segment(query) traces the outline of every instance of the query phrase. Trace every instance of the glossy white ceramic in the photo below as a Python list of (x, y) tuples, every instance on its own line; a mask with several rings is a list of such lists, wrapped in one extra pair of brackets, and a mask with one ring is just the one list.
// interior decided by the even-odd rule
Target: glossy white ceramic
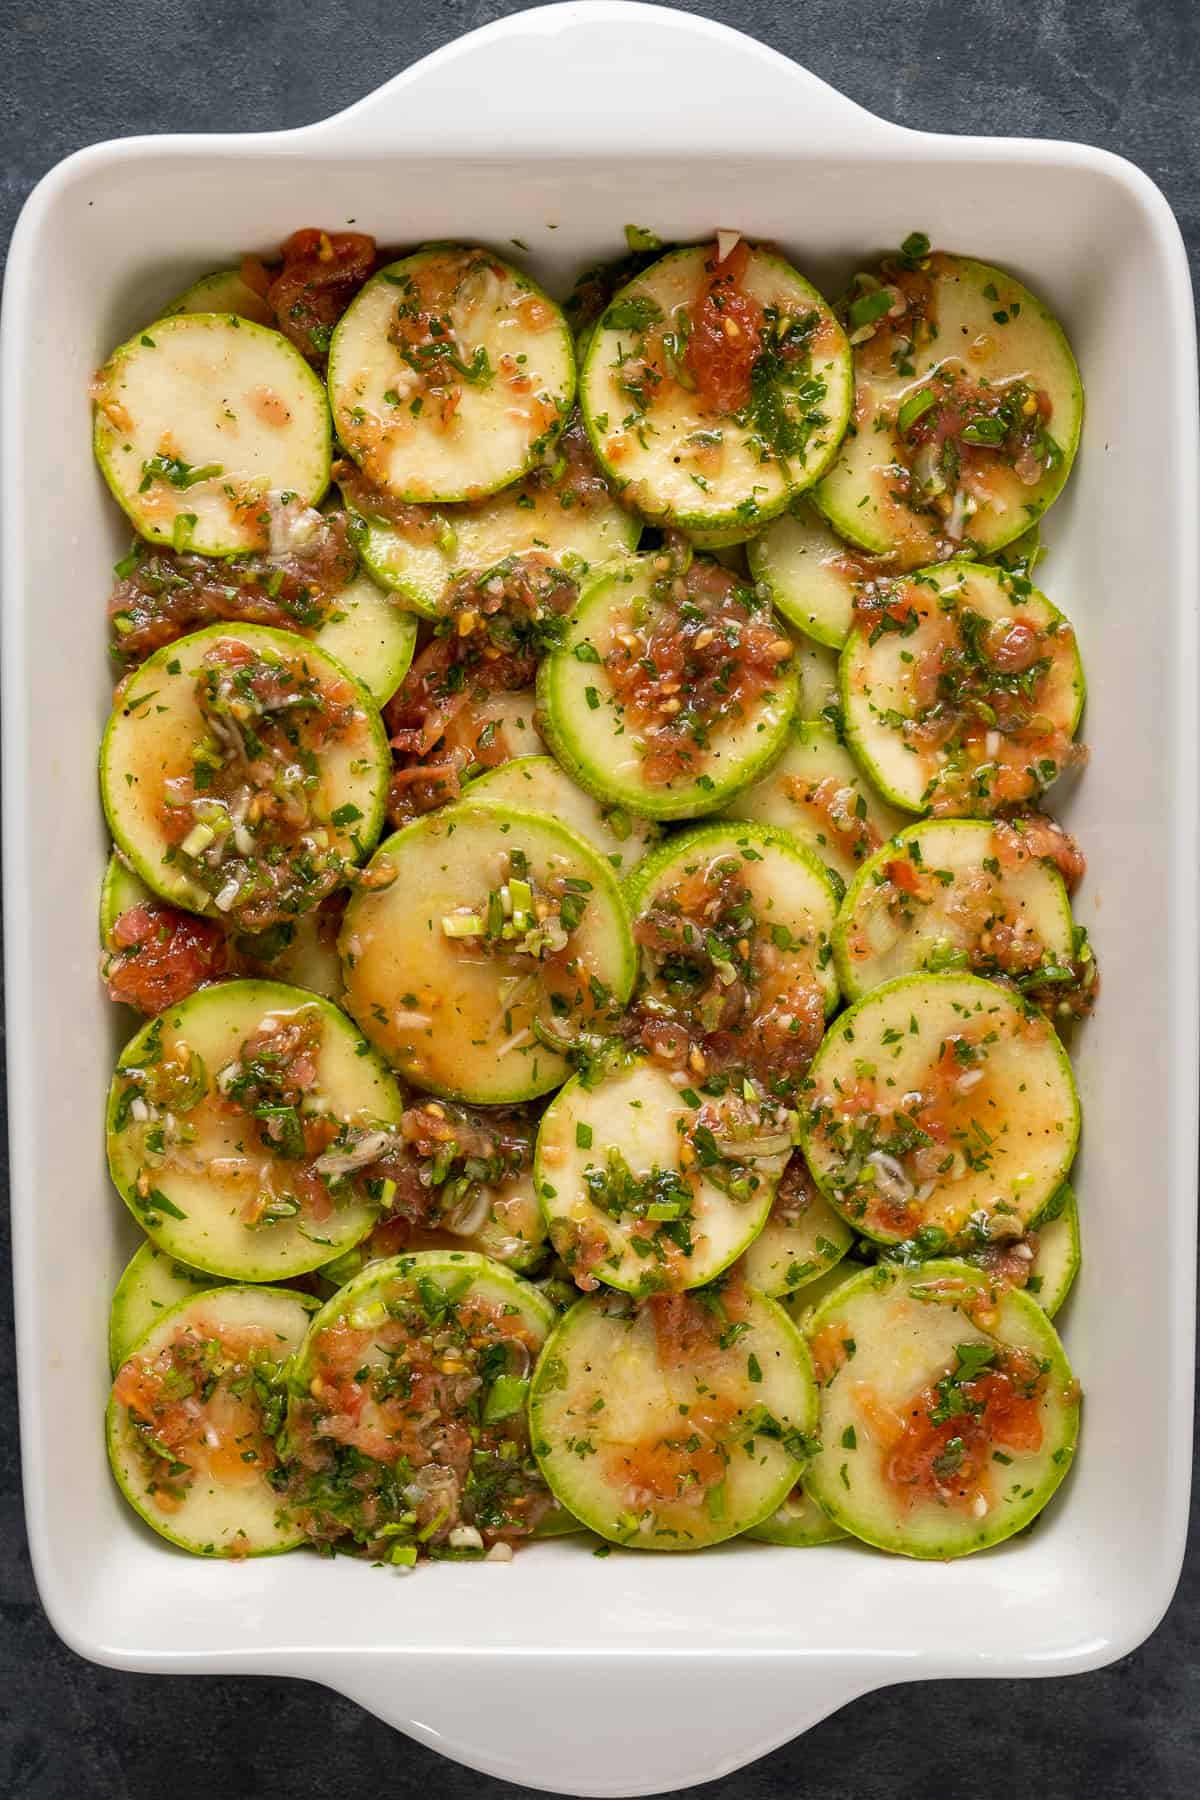
[[(4, 313), (4, 783), (12, 1195), (26, 1505), (37, 1583), (54, 1627), (81, 1655), (130, 1670), (287, 1673), (332, 1686), (441, 1752), (512, 1781), (576, 1795), (627, 1795), (680, 1787), (737, 1768), (868, 1689), (905, 1679), (1069, 1674), (1125, 1655), (1153, 1629), (1174, 1591), (1184, 1537), (1190, 1463), (1197, 1058), (1197, 671), (1195, 338), (1184, 250), (1166, 201), (1141, 172), (1110, 155), (1077, 145), (917, 135), (873, 117), (763, 46), (682, 12), (599, 2), (531, 11), (462, 39), (330, 121), (281, 135), (124, 140), (87, 149), (53, 170), (26, 205), (12, 246)], [(174, 1552), (143, 1529), (110, 1484), (101, 1438), (107, 1295), (131, 1244), (104, 1172), (100, 1118), (115, 1029), (96, 977), (95, 902), (106, 845), (92, 771), (109, 692), (103, 605), (109, 565), (128, 537), (90, 459), (87, 383), (95, 364), (185, 281), (305, 224), (351, 222), (393, 245), (440, 237), (527, 243), (529, 266), (560, 292), (578, 265), (614, 252), (628, 220), (686, 240), (723, 225), (775, 239), (828, 292), (867, 255), (914, 230), (1014, 269), (1059, 312), (1076, 346), (1089, 393), (1083, 449), (1065, 497), (1048, 516), (1042, 583), (1077, 624), (1089, 675), (1092, 764), (1062, 806), (1092, 859), (1081, 910), (1103, 962), (1104, 1001), (1078, 1052), (1087, 1128), (1078, 1174), (1085, 1266), (1061, 1324), (1088, 1393), (1081, 1456), (1065, 1488), (1029, 1537), (956, 1565), (918, 1565), (842, 1545), (799, 1552), (740, 1543), (700, 1557), (608, 1556), (562, 1539), (496, 1567), (442, 1566), (402, 1581), (363, 1566), (303, 1556), (215, 1567)]]

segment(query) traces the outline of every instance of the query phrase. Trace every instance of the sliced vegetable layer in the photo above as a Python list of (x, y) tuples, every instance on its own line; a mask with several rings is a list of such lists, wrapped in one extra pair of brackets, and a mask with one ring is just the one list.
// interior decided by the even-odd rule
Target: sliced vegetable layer
[(116, 1373), (106, 1420), (108, 1451), (114, 1475), (126, 1499), (154, 1530), (180, 1547), (202, 1556), (239, 1558), (291, 1550), (304, 1540), (304, 1531), (281, 1515), (278, 1433), (286, 1404), (286, 1367), (303, 1340), (314, 1302), (287, 1290), (228, 1285), (202, 1293), (167, 1311), (130, 1350)]
[(840, 675), (846, 737), (856, 757), (888, 800), (913, 812), (989, 816), (1001, 808), (1034, 803), (1065, 769), (1085, 760), (1086, 753), (1073, 742), (1084, 702), (1084, 679), (1074, 631), (1062, 614), (1025, 578), (997, 568), (958, 559), (874, 590), (842, 652)]
[(805, 1490), (802, 1482), (797, 1482), (778, 1509), (759, 1525), (749, 1528), (745, 1535), (752, 1540), (791, 1547), (812, 1547), (844, 1539), (848, 1534), (830, 1518)]
[(467, 789), (468, 798), (548, 815), (586, 839), (622, 875), (635, 867), (660, 837), (656, 825), (615, 805), (605, 805), (578, 787), (550, 756), (518, 756), (477, 777)]
[(563, 1505), (598, 1534), (632, 1548), (694, 1550), (733, 1536), (771, 1516), (795, 1484), (817, 1413), (811, 1364), (799, 1334), (778, 1305), (736, 1282), (699, 1293), (655, 1298), (639, 1306), (614, 1294), (584, 1299), (566, 1315), (547, 1342), (533, 1380), (529, 1407), (533, 1447), (547, 1481)]
[(712, 1280), (741, 1253), (761, 1229), (790, 1150), (794, 1115), (750, 1083), (713, 1083), (713, 1094), (677, 1086), (663, 1065), (643, 1057), (613, 1064), (605, 1074), (574, 1078), (548, 1107), (539, 1130), (535, 1175), (553, 1246), (578, 1285), (591, 1290), (599, 1281), (637, 1295), (697, 1287)]
[(163, 319), (113, 352), (93, 381), (95, 455), (113, 495), (140, 534), (153, 542), (216, 556), (263, 548), (269, 542), (272, 511), (295, 497), (312, 506), (322, 496), (330, 478), (330, 420), (320, 382), (296, 349), (276, 331), (231, 314), (187, 312)]
[(228, 269), (211, 273), (187, 287), (162, 309), (162, 316), (167, 317), (182, 313), (233, 314), (261, 325), (275, 327), (276, 315), (266, 298), (244, 280), (240, 269)]
[(555, 1511), (552, 1498), (530, 1453), (526, 1409), (530, 1373), (557, 1315), (532, 1286), (480, 1255), (431, 1251), (374, 1264), (343, 1288), (314, 1318), (292, 1381), (286, 1436), (291, 1470), (284, 1498), (285, 1514), (309, 1541), (360, 1551), (374, 1560), (409, 1566), (420, 1556), (470, 1560), (526, 1537)]
[(745, 1279), (756, 1289), (773, 1297), (786, 1297), (818, 1280), (839, 1263), (854, 1242), (854, 1233), (817, 1189), (799, 1150), (795, 1150), (787, 1164), (774, 1195), (766, 1225), (744, 1253), (741, 1266)]
[(816, 501), (842, 535), (873, 553), (896, 552), (910, 568), (971, 547), (985, 554), (1013, 541), (1046, 510), (1066, 482), (1079, 440), (1083, 402), (1079, 372), (1065, 335), (1041, 302), (1006, 272), (968, 258), (929, 252), (928, 241), (914, 233), (898, 257), (886, 259), (876, 275), (858, 275), (842, 310), (855, 355), (853, 420), (837, 461), (815, 492)]
[(252, 626), (216, 626), (169, 645), (150, 658), (120, 688), (100, 752), (102, 795), (113, 838), (133, 869), (159, 896), (194, 911), (213, 913), (256, 932), (310, 912), (348, 880), (377, 837), (386, 799), (390, 759), (382, 725), (368, 694), (333, 657), (289, 634)]
[(311, 1270), (363, 1238), (390, 1197), (384, 1160), (404, 1112), (400, 1094), (383, 1066), (342, 1012), (310, 992), (269, 981), (237, 981), (204, 989), (144, 1027), (123, 1051), (111, 1087), (107, 1120), (109, 1165), (115, 1184), (130, 1210), (160, 1250), (182, 1262), (236, 1279), (271, 1280)]
[(779, 256), (722, 234), (715, 244), (670, 252), (624, 287), (602, 313), (590, 337), (581, 379), (581, 405), (598, 460), (632, 505), (656, 523), (674, 523), (690, 531), (733, 527), (748, 530), (782, 510), (791, 494), (811, 485), (829, 466), (848, 419), (852, 385), (850, 352), (836, 318), (816, 290)]
[(408, 503), (473, 502), (514, 481), (538, 462), (561, 429), (574, 399), (575, 374), (570, 332), (557, 306), (518, 271), (485, 250), (439, 245), (382, 268), (359, 292), (334, 330), (329, 356), (329, 395), (339, 439), (371, 484)]
[(816, 1181), (835, 1209), (862, 1233), (883, 1243), (899, 1242), (935, 1228), (947, 1243), (972, 1220), (997, 1235), (1017, 1236), (1035, 1219), (1067, 1175), (1078, 1139), (1079, 1107), (1068, 1057), (1044, 1015), (1004, 989), (977, 977), (921, 974), (889, 982), (836, 1019), (811, 1067), (807, 1109), (802, 1117), (805, 1156)]
[(821, 1388), (820, 1450), (805, 1469), (805, 1489), (844, 1530), (882, 1549), (923, 1558), (957, 1557), (1001, 1541), (1025, 1527), (1045, 1506), (1070, 1467), (1078, 1430), (1080, 1391), (1054, 1329), (1039, 1306), (1019, 1291), (1005, 1290), (965, 1263), (934, 1262), (914, 1271), (879, 1265), (838, 1290), (815, 1312), (807, 1333)]
[(1019, 1237), (973, 1233), (966, 1239), (969, 1246), (974, 1236), (983, 1240), (964, 1250), (965, 1259), (985, 1271), (995, 1282), (1019, 1288), (1036, 1300), (1048, 1317), (1053, 1317), (1065, 1301), (1079, 1269), (1081, 1257), (1078, 1211), (1071, 1185), (1065, 1182), (1038, 1216), (1035, 1225)]
[(538, 694), (545, 734), (560, 762), (580, 785), (601, 799), (652, 818), (675, 819), (710, 813), (762, 771), (782, 746), (798, 693), (794, 648), (756, 592), (707, 557), (692, 560), (669, 553), (633, 559), (596, 579), (569, 620), (564, 641), (545, 658), (538, 672)]
[(628, 999), (635, 969), (627, 913), (612, 868), (584, 840), (546, 816), (466, 801), (420, 819), (384, 842), (368, 872), (378, 886), (357, 893), (348, 907), (340, 941), (349, 1010), (397, 1071), (421, 1087), (456, 1098), (490, 1104), (525, 1100), (561, 1084), (569, 1071), (565, 1053), (579, 1035), (615, 1018)]
[(855, 599), (876, 580), (894, 576), (900, 563), (894, 558), (873, 558), (838, 537), (809, 500), (797, 500), (749, 543), (747, 554), (752, 575), (767, 588), (774, 607), (792, 625), (818, 643), (840, 651), (853, 624)]
[(134, 1254), (117, 1284), (110, 1307), (109, 1336), (110, 1365), (114, 1374), (140, 1339), (144, 1337), (165, 1313), (204, 1290), (224, 1285), (223, 1278), (194, 1269), (165, 1254), (149, 1242), (144, 1242)]

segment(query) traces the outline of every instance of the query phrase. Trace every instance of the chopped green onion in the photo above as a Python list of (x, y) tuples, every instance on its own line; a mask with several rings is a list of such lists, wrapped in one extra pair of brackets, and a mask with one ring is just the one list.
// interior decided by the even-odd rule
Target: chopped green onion
[(629, 250), (634, 253), (640, 253), (658, 251), (662, 246), (662, 239), (648, 228), (633, 224), (626, 224), (624, 228), (625, 237)]
[(464, 912), (444, 916), (441, 922), (443, 934), (450, 939), (462, 939), (485, 935), (485, 921), (479, 913)]
[(879, 289), (861, 295), (852, 302), (848, 311), (848, 320), (851, 327), (856, 328), (873, 323), (889, 312), (893, 303), (892, 295), (885, 289)]
[(900, 431), (905, 433), (937, 404), (937, 396), (931, 388), (925, 388), (907, 397), (901, 404), (898, 414), (898, 424)]

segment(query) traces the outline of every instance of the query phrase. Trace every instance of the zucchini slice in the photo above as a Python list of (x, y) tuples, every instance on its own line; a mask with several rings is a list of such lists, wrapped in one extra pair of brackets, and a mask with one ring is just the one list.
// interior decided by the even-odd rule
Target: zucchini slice
[(588, 442), (576, 417), (558, 439), (554, 461), (483, 501), (442, 510), (388, 504), (388, 497), (351, 478), (342, 481), (347, 504), (357, 524), (360, 554), (375, 580), (398, 595), (415, 612), (436, 619), (446, 589), (461, 572), (487, 569), (508, 557), (540, 551), (562, 564), (579, 581), (589, 569), (634, 551), (641, 533), (641, 521), (615, 498), (595, 468)]
[(510, 484), (535, 465), (562, 428), (574, 400), (575, 374), (571, 335), (559, 308), (525, 276), (487, 250), (435, 245), (379, 270), (360, 290), (333, 331), (328, 364), (329, 396), (339, 439), (370, 481), (400, 500), (416, 503), (474, 501)]
[(880, 1264), (838, 1289), (814, 1314), (807, 1333), (821, 1387), (821, 1448), (805, 1469), (805, 1488), (839, 1526), (878, 1548), (919, 1558), (952, 1558), (998, 1543), (1026, 1526), (1044, 1507), (1070, 1467), (1079, 1428), (1079, 1390), (1060, 1341), (1042, 1309), (1019, 1290), (1005, 1290), (965, 1263), (941, 1260), (911, 1271)]
[(601, 1536), (630, 1547), (665, 1550), (699, 1549), (733, 1536), (773, 1515), (799, 1475), (795, 1456), (814, 1427), (818, 1405), (811, 1363), (799, 1333), (778, 1304), (744, 1287), (730, 1285), (707, 1294), (660, 1297), (639, 1306), (619, 1295), (584, 1298), (566, 1314), (547, 1341), (533, 1379), (529, 1403), (533, 1447), (547, 1481), (562, 1505)]
[(754, 538), (746, 550), (752, 575), (767, 588), (773, 605), (785, 620), (817, 643), (840, 650), (852, 625), (854, 593), (870, 575), (861, 551), (839, 540), (810, 501), (799, 499)]
[(851, 882), (862, 862), (904, 825), (904, 816), (881, 800), (840, 740), (833, 726), (820, 718), (802, 718), (795, 723), (783, 754), (762, 778), (740, 792), (725, 810), (728, 817), (754, 821), (786, 832), (817, 856), (843, 882)]
[(806, 1491), (802, 1482), (797, 1482), (778, 1509), (759, 1525), (750, 1528), (745, 1535), (752, 1540), (793, 1547), (811, 1547), (843, 1540), (849, 1535), (831, 1519)]
[(538, 1136), (534, 1177), (555, 1250), (580, 1286), (594, 1288), (597, 1280), (637, 1296), (697, 1287), (710, 1282), (741, 1254), (761, 1230), (791, 1148), (793, 1115), (748, 1083), (711, 1097), (677, 1086), (661, 1063), (633, 1056), (601, 1075), (575, 1076), (547, 1107)]
[(99, 920), (101, 946), (107, 950), (113, 949), (112, 928), (123, 912), (153, 901), (157, 898), (126, 863), (120, 852), (114, 849), (110, 855), (101, 889), (100, 914)]
[(429, 1251), (373, 1263), (338, 1292), (313, 1319), (290, 1384), (286, 1442), (297, 1464), (284, 1501), (288, 1516), (303, 1523), (309, 1539), (364, 1550), (377, 1560), (411, 1565), (420, 1553), (435, 1557), (480, 1557), (491, 1543), (529, 1536), (540, 1523), (554, 1520), (553, 1502), (530, 1452), (526, 1404), (531, 1370), (558, 1314), (531, 1284), (486, 1258), (464, 1252)]
[(840, 717), (841, 699), (838, 655), (831, 649), (802, 634), (796, 641), (795, 651), (799, 672), (799, 696), (796, 712), (797, 719), (803, 721), (827, 719), (832, 716)]
[(815, 289), (778, 255), (740, 242), (721, 259), (719, 243), (671, 251), (621, 289), (599, 319), (588, 343), (579, 389), (584, 418), (601, 466), (630, 502), (656, 524), (672, 523), (690, 532), (750, 528), (782, 511), (792, 494), (813, 484), (830, 465), (849, 418), (853, 382), (850, 351), (836, 317)]
[(722, 1064), (733, 1060), (776, 1088), (803, 1075), (838, 995), (830, 941), (839, 898), (828, 871), (815, 855), (785, 833), (763, 825), (734, 821), (704, 825), (674, 836), (645, 859), (629, 879), (626, 890), (641, 958), (640, 1008), (647, 1018), (674, 1027), (686, 1039), (720, 1038)]
[(663, 558), (640, 557), (602, 573), (583, 595), (568, 623), (564, 640), (540, 664), (537, 687), (543, 731), (555, 755), (579, 785), (601, 799), (653, 819), (680, 819), (711, 813), (765, 769), (783, 745), (797, 697), (798, 677), (794, 648), (752, 590), (708, 559), (696, 559), (681, 578), (662, 568)]
[(280, 333), (231, 314), (187, 312), (163, 319), (113, 352), (93, 381), (95, 455), (113, 495), (138, 532), (149, 541), (214, 556), (266, 547), (272, 506), (297, 497), (311, 506), (323, 496), (330, 478), (330, 425), (322, 385), (299, 352)]
[(615, 805), (604, 805), (578, 787), (549, 755), (521, 755), (474, 779), (465, 790), (464, 797), (547, 815), (557, 819), (594, 846), (620, 875), (633, 869), (661, 835), (656, 825)]
[(1031, 804), (1081, 755), (1072, 742), (1084, 705), (1084, 677), (1074, 632), (1065, 617), (1025, 578), (982, 564), (954, 559), (877, 590), (878, 617), (856, 624), (841, 655), (840, 683), (846, 735), (850, 748), (887, 800), (913, 813), (989, 815), (1000, 807)]
[(400, 1093), (383, 1065), (338, 1008), (310, 992), (275, 982), (248, 980), (202, 989), (143, 1027), (121, 1053), (111, 1087), (107, 1115), (109, 1165), (114, 1183), (131, 1212), (160, 1250), (197, 1268), (239, 1280), (272, 1281), (312, 1270), (366, 1236), (378, 1213), (369, 1164), (384, 1153), (404, 1108)]
[(285, 1403), (287, 1364), (302, 1343), (315, 1302), (288, 1290), (228, 1285), (192, 1296), (159, 1318), (127, 1354), (116, 1374), (106, 1420), (107, 1445), (114, 1476), (126, 1500), (154, 1530), (177, 1546), (200, 1556), (241, 1558), (291, 1550), (305, 1541), (304, 1531), (281, 1514), (280, 1495), (271, 1479), (280, 1464), (275, 1440)]
[(383, 820), (391, 763), (386, 736), (371, 697), (334, 658), (294, 635), (263, 627), (216, 625), (179, 640), (150, 656), (121, 687), (101, 747), (101, 785), (105, 811), (116, 845), (142, 880), (161, 897), (193, 911), (214, 913), (252, 931), (311, 909), (347, 879), (347, 871), (369, 853)]
[(1067, 1175), (1079, 1137), (1079, 1106), (1069, 1059), (1046, 1017), (1000, 986), (972, 975), (918, 974), (888, 982), (846, 1011), (833, 1023), (809, 1071), (808, 1106), (801, 1120), (804, 1152), (824, 1196), (859, 1232), (882, 1243), (898, 1243), (935, 1227), (951, 1239), (969, 1222), (987, 1221), (1012, 1235), (1033, 1222)]
[(383, 706), (398, 689), (412, 661), (417, 639), (417, 619), (404, 609), (367, 574), (361, 572), (334, 598), (332, 614), (313, 639), (319, 650), (339, 661), (363, 686), (377, 706)]
[(745, 1279), (759, 1291), (776, 1298), (788, 1297), (828, 1274), (850, 1250), (855, 1235), (815, 1186), (802, 1155), (797, 1149), (786, 1166), (775, 1193), (765, 1227), (744, 1253), (741, 1266)]
[(202, 1291), (224, 1286), (224, 1279), (192, 1268), (171, 1258), (147, 1241), (142, 1243), (126, 1267), (113, 1293), (109, 1322), (109, 1354), (111, 1371), (115, 1374), (136, 1343), (145, 1336), (164, 1314)]
[(985, 1271), (995, 1281), (1020, 1288), (1036, 1301), (1050, 1318), (1060, 1309), (1073, 1283), (1080, 1264), (1080, 1242), (1077, 1205), (1071, 1185), (1066, 1182), (1039, 1215), (1033, 1227), (1020, 1238), (1001, 1236), (964, 1252), (964, 1259)]
[(244, 281), (239, 269), (228, 269), (211, 273), (187, 287), (161, 310), (161, 318), (194, 313), (217, 314), (231, 314), (266, 327), (277, 328), (276, 316), (267, 299)]
[(565, 1056), (553, 1047), (626, 1005), (634, 979), (634, 953), (625, 906), (612, 867), (576, 834), (546, 816), (466, 800), (416, 820), (383, 843), (367, 874), (370, 883), (392, 876), (389, 886), (366, 886), (348, 904), (340, 940), (349, 1010), (390, 1063), (416, 1085), (453, 1098), (487, 1104), (522, 1102), (562, 1084), (569, 1070)]
[(891, 979), (923, 970), (942, 972), (960, 970), (1012, 982), (1023, 992), (1068, 975), (1074, 954), (1074, 928), (1069, 897), (1061, 874), (1046, 861), (1019, 854), (1021, 841), (1010, 825), (995, 827), (990, 819), (941, 819), (908, 826), (862, 866), (842, 904), (833, 938), (839, 982), (848, 999), (854, 1000)]
[(839, 533), (872, 553), (902, 552), (912, 567), (969, 546), (984, 555), (1011, 542), (1045, 511), (1061, 490), (1070, 472), (1081, 430), (1083, 397), (1078, 368), (1063, 331), (1041, 302), (1009, 274), (973, 259), (939, 253), (885, 260), (878, 277), (860, 276), (843, 309), (854, 352), (854, 418), (838, 459), (813, 496)]

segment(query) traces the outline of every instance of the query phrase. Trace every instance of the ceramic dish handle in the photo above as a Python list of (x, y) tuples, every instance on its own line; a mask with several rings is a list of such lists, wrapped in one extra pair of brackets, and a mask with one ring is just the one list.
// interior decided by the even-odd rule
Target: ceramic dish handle
[(844, 145), (874, 143), (901, 130), (862, 109), (815, 76), (763, 45), (712, 21), (626, 0), (569, 0), (491, 24), (439, 50), (350, 108), (294, 136), (316, 137), (363, 149), (436, 152), (446, 118), (454, 118), (456, 150), (476, 148), (481, 154), (543, 152), (568, 133), (574, 152), (579, 149), (581, 118), (593, 117), (596, 149), (633, 155), (654, 144), (661, 150), (661, 118), (649, 97), (668, 91), (682, 96), (690, 115), (713, 119), (714, 143), (719, 143), (722, 117), (737, 115), (737, 149), (811, 149), (832, 131)]
[(828, 1660), (698, 1654), (675, 1657), (587, 1654), (550, 1656), (514, 1652), (454, 1658), (453, 1679), (436, 1659), (365, 1659), (336, 1679), (339, 1691), (430, 1748), (498, 1778), (572, 1797), (656, 1795), (720, 1777), (788, 1741), (875, 1684), (867, 1673)]

